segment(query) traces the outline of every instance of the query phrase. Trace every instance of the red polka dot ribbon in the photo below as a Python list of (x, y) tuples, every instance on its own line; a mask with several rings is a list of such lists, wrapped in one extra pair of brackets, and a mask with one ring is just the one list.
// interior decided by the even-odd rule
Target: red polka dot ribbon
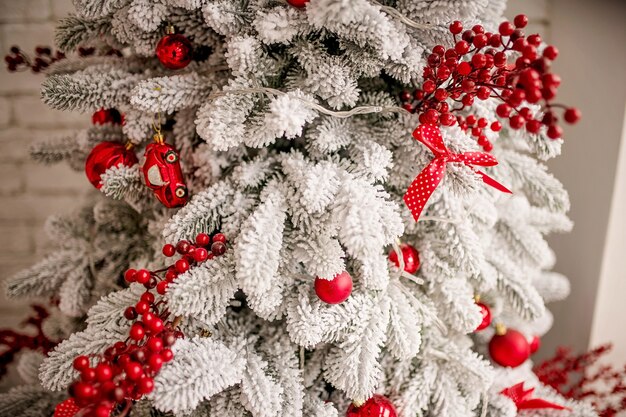
[(547, 409), (566, 410), (570, 410), (569, 408), (543, 399), (535, 398), (531, 398), (535, 388), (524, 389), (523, 384), (525, 383), (521, 382), (501, 391), (501, 394), (510, 398), (515, 404), (518, 410), (531, 409)]
[[(493, 166), (499, 163), (492, 154), (481, 152), (452, 153), (445, 145), (440, 131), (437, 126), (429, 124), (421, 124), (413, 133), (414, 138), (430, 149), (434, 153), (434, 158), (412, 182), (404, 196), (404, 200), (416, 221), (417, 221), (426, 203), (445, 175), (446, 165), (451, 162), (463, 163), (468, 166)], [(508, 189), (485, 173), (475, 170), (482, 178), (485, 183), (503, 192), (512, 193)]]
[(80, 409), (76, 404), (73, 398), (70, 398), (58, 404), (55, 408), (54, 417), (73, 417), (77, 414)]

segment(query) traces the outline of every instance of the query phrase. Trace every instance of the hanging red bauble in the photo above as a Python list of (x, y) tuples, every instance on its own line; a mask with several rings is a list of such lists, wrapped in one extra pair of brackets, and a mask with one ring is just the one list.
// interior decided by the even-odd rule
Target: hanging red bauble
[(315, 284), (315, 292), (320, 299), (326, 303), (331, 304), (338, 304), (343, 302), (350, 296), (352, 289), (352, 279), (349, 273), (344, 271), (334, 276), (332, 280), (316, 277)]
[(310, 0), (287, 0), (287, 3), (294, 7), (299, 8), (304, 8), (306, 5)]
[(353, 404), (350, 405), (346, 413), (346, 417), (397, 417), (397, 413), (392, 403), (385, 397), (381, 395), (374, 395), (362, 405), (357, 407)]
[(153, 191), (159, 201), (168, 208), (180, 207), (186, 204), (188, 200), (188, 192), (182, 172), (180, 164), (180, 158), (178, 153), (172, 145), (163, 142), (163, 137), (159, 134), (155, 135), (155, 142), (150, 144), (146, 147), (142, 169), (146, 185)]
[(474, 330), (476, 331), (480, 331), (488, 327), (491, 323), (492, 319), (492, 315), (489, 307), (481, 302), (477, 302), (476, 304), (480, 309), (482, 316), (482, 320), (478, 327)]
[(188, 38), (181, 34), (175, 34), (173, 27), (167, 27), (167, 34), (158, 42), (156, 49), (156, 55), (160, 62), (168, 69), (177, 70), (185, 67), (192, 61), (192, 45)]
[(85, 164), (85, 172), (89, 180), (97, 189), (101, 189), (101, 177), (104, 172), (111, 167), (120, 165), (131, 166), (138, 162), (137, 158), (130, 145), (125, 145), (121, 143), (105, 141), (100, 143), (94, 147), (87, 157)]
[(74, 417), (80, 409), (76, 404), (74, 398), (70, 398), (60, 403), (55, 407), (55, 411), (53, 417)]
[(489, 352), (493, 361), (504, 367), (517, 367), (526, 361), (530, 356), (530, 346), (525, 336), (518, 331), (512, 329), (508, 329), (499, 323), (496, 327), (496, 333), (489, 343)]
[(531, 355), (537, 352), (539, 349), (541, 345), (541, 340), (539, 336), (535, 335), (529, 344), (530, 348), (530, 351)]
[[(414, 274), (419, 268), (420, 264), (419, 254), (417, 250), (412, 246), (408, 244), (403, 244), (399, 247), (401, 248), (404, 264), (404, 271), (410, 274)], [(398, 267), (399, 265), (398, 255), (394, 249), (388, 254), (388, 259)]]
[(101, 109), (92, 114), (92, 124), (97, 125), (113, 124), (114, 125), (122, 125), (124, 122), (124, 116), (115, 109), (114, 108), (108, 109), (101, 108)]

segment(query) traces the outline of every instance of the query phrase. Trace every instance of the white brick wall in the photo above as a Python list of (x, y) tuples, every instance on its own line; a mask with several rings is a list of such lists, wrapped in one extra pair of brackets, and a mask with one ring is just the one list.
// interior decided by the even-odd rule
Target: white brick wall
[[(49, 246), (41, 228), (48, 214), (69, 212), (91, 188), (82, 173), (77, 173), (62, 165), (48, 167), (36, 164), (29, 159), (28, 152), (29, 146), (33, 143), (64, 134), (89, 122), (89, 116), (53, 111), (46, 107), (39, 98), (39, 85), (43, 79), (42, 75), (29, 72), (17, 73), (8, 73), (2, 60), (0, 71), (0, 234), (0, 279), (4, 279), (39, 259)], [(0, 0), (0, 55), (4, 58), (12, 45), (17, 45), (31, 55), (36, 45), (52, 45), (55, 24), (58, 19), (72, 10), (71, 0)], [(16, 324), (26, 315), (25, 307), (19, 303), (6, 301), (3, 294), (0, 298), (0, 327)]]

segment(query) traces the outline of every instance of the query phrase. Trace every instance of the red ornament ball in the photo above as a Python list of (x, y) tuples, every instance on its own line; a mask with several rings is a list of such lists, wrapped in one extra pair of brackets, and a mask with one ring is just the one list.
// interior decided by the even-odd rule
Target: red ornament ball
[(530, 347), (530, 351), (531, 355), (537, 352), (539, 349), (541, 345), (541, 340), (539, 336), (535, 335), (532, 339), (529, 345)]
[(304, 8), (306, 5), (310, 0), (287, 0), (287, 3), (294, 7), (299, 8)]
[(85, 164), (85, 172), (92, 185), (98, 189), (102, 188), (101, 177), (104, 172), (111, 167), (120, 165), (131, 166), (139, 162), (133, 150), (129, 149), (122, 143), (105, 141), (100, 143), (94, 147), (87, 157)]
[(102, 108), (101, 109), (92, 114), (92, 124), (97, 125), (113, 124), (114, 125), (122, 125), (124, 122), (124, 116), (117, 110), (113, 108), (108, 109)]
[(320, 299), (326, 303), (331, 304), (338, 304), (343, 302), (350, 296), (352, 289), (352, 279), (349, 273), (344, 271), (334, 276), (332, 280), (316, 277), (315, 284), (315, 292)]
[(397, 413), (392, 403), (385, 397), (381, 395), (374, 395), (362, 405), (357, 407), (353, 404), (350, 405), (346, 413), (346, 417), (397, 417)]
[(166, 34), (159, 42), (156, 48), (156, 55), (162, 65), (169, 69), (176, 70), (186, 67), (192, 61), (192, 45), (188, 38), (181, 34)]
[(482, 303), (478, 302), (477, 305), (480, 309), (482, 316), (482, 320), (478, 327), (474, 330), (476, 331), (480, 331), (488, 327), (491, 323), (492, 319), (492, 315), (489, 307), (486, 305)]
[[(419, 253), (414, 247), (408, 244), (401, 244), (401, 250), (402, 254), (404, 263), (404, 271), (410, 274), (415, 273), (419, 269), (420, 265)], [(394, 249), (388, 255), (389, 262), (390, 261), (398, 267), (400, 266), (399, 263), (398, 255)]]
[(74, 398), (70, 398), (58, 404), (55, 408), (54, 415), (53, 417), (73, 417), (77, 414), (80, 409), (76, 404)]
[(531, 353), (530, 346), (525, 336), (518, 331), (512, 329), (508, 329), (503, 331), (497, 331), (489, 343), (489, 352), (493, 361), (502, 366), (507, 367), (516, 367), (522, 364), (529, 358)]

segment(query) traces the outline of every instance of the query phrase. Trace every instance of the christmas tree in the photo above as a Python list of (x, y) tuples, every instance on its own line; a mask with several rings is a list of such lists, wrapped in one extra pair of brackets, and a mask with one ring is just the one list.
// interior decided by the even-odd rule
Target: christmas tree
[[(526, 408), (536, 415), (594, 416), (592, 406), (563, 398), (532, 374), (530, 356), (553, 321), (544, 303), (564, 298), (569, 290), (567, 278), (550, 270), (556, 261), (543, 236), (570, 229), (568, 194), (541, 161), (557, 156), (562, 145), (560, 119), (573, 123), (580, 117), (577, 110), (553, 103), (561, 79), (549, 69), (559, 52), (535, 34), (524, 34), (527, 18), (503, 19), (504, 0), (389, 1), (349, 0), (75, 0), (76, 14), (60, 22), (55, 43), (64, 54), (36, 66), (47, 71), (41, 98), (53, 108), (93, 114), (93, 126), (75, 135), (36, 145), (32, 156), (45, 163), (64, 162), (85, 173), (100, 193), (72, 216), (51, 218), (47, 230), (59, 245), (46, 258), (8, 281), (7, 292), (11, 297), (51, 299), (50, 315), (40, 326), (46, 340), (19, 356), (18, 369), (26, 384), (0, 396), (1, 416), (72, 416), (317, 417), (514, 416)], [(27, 61), (16, 51), (8, 66), (15, 68)]]

